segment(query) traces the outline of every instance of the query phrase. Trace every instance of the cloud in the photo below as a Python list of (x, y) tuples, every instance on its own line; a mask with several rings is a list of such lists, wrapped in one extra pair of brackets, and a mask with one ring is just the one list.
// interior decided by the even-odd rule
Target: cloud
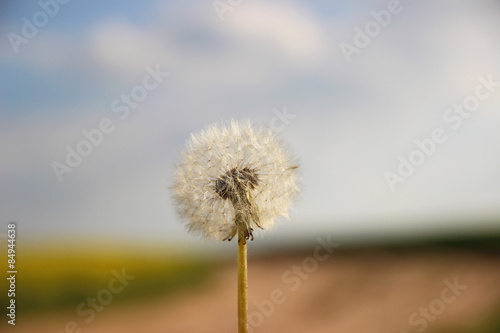
[(282, 4), (262, 1), (253, 1), (244, 4), (227, 15), (228, 19), (226, 29), (230, 29), (238, 38), (243, 38), (245, 43), (253, 40), (256, 44), (266, 48), (277, 47), (283, 57), (291, 60), (300, 64), (313, 64), (325, 56), (325, 39), (320, 21), (313, 14), (308, 12), (306, 8), (302, 7), (295, 3)]
[(98, 65), (120, 76), (136, 77), (138, 72), (142, 74), (145, 67), (161, 63), (168, 63), (169, 59), (166, 45), (162, 45), (160, 41), (146, 29), (140, 29), (122, 20), (112, 18), (94, 25), (88, 33), (89, 52), (91, 58)]

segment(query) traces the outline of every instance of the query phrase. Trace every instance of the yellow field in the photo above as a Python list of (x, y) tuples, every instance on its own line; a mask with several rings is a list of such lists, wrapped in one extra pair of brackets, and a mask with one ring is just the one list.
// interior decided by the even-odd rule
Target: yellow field
[[(89, 297), (96, 297), (102, 289), (101, 296), (106, 303), (111, 294), (113, 303), (134, 299), (169, 293), (200, 282), (209, 277), (211, 264), (205, 259), (176, 251), (161, 250), (146, 253), (136, 250), (127, 250), (124, 245), (100, 245), (89, 250), (80, 245), (55, 245), (23, 248), (16, 253), (17, 274), (16, 289), (16, 302), (18, 315), (25, 312), (37, 312), (58, 309), (75, 309)], [(130, 278), (122, 289), (115, 275), (124, 274)], [(6, 293), (1, 294), (2, 305), (8, 303)], [(106, 292), (111, 288), (113, 292)]]

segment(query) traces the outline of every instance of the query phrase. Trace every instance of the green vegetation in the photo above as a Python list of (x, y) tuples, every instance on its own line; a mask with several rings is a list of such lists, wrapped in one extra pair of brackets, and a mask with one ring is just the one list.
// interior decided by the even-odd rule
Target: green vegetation
[(485, 321), (483, 325), (477, 329), (466, 332), (464, 333), (496, 333), (500, 332), (500, 305), (499, 303), (498, 308), (498, 309), (494, 315), (491, 315), (490, 319)]
[[(16, 308), (18, 313), (49, 311), (56, 309), (67, 309), (74, 311), (80, 303), (87, 302), (88, 297), (95, 298), (100, 291), (109, 288), (110, 281), (114, 279), (112, 287), (115, 291), (119, 289), (121, 285), (114, 275), (124, 272), (134, 278), (118, 292), (112, 293), (113, 303), (159, 295), (163, 296), (174, 293), (186, 287), (200, 284), (210, 276), (214, 264), (200, 258), (183, 254), (170, 254), (163, 249), (156, 254), (127, 251), (122, 248), (101, 247), (90, 252), (81, 248), (67, 246), (22, 249), (17, 255)], [(7, 294), (1, 294), (0, 299), (3, 305), (8, 303)]]
[(471, 329), (465, 329), (457, 328), (437, 331), (436, 333), (496, 333), (500, 332), (500, 306), (496, 313), (490, 316), (490, 318), (486, 320), (478, 327)]

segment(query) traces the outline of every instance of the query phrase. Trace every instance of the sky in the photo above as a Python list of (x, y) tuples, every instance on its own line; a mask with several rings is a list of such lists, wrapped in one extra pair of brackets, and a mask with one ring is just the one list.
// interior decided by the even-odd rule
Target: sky
[[(217, 122), (243, 118), (270, 128), (295, 151), (301, 162), (302, 192), (288, 220), (281, 219), (274, 230), (257, 237), (296, 239), (325, 232), (340, 237), (399, 237), (438, 232), (500, 231), (500, 5), (494, 1), (387, 1), (353, 2), (271, 1), (67, 1), (45, 0), (39, 1), (4, 1), (0, 7), (0, 215), (2, 222), (17, 221), (22, 237), (41, 239), (90, 237), (161, 242), (193, 242), (175, 213), (170, 192), (174, 167), (191, 133)], [(86, 156), (69, 157), (71, 150)]]

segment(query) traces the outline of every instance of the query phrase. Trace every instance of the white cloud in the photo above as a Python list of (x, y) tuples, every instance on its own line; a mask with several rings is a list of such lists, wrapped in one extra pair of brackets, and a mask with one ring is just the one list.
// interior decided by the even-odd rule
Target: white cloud
[(109, 19), (94, 26), (88, 34), (89, 50), (91, 57), (96, 63), (113, 72), (126, 77), (134, 77), (138, 74), (143, 76), (144, 67), (156, 64), (168, 62), (169, 59), (167, 50), (158, 39), (147, 30), (138, 28), (124, 21), (116, 19)]
[(300, 7), (296, 4), (292, 3), (281, 4), (277, 3), (260, 1), (252, 1), (245, 3), (227, 15), (228, 19), (227, 29), (231, 29), (236, 34), (238, 38), (243, 38), (248, 42), (253, 40), (264, 47), (271, 48), (276, 45), (285, 57), (301, 63), (312, 63), (317, 61), (324, 56), (326, 42), (319, 19), (308, 13), (306, 8)]

